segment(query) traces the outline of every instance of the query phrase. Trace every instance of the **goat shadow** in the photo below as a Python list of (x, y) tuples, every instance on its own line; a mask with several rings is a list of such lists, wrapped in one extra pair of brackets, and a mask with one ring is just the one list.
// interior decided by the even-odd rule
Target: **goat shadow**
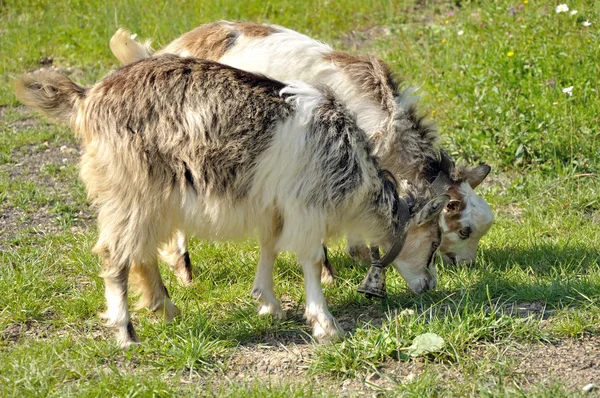
[[(330, 306), (331, 312), (339, 318), (343, 318), (354, 313), (356, 305), (367, 311), (361, 320), (379, 323), (395, 313), (407, 308), (422, 313), (435, 313), (456, 312), (464, 308), (465, 297), (468, 297), (468, 305), (473, 308), (488, 308), (492, 307), (506, 315), (522, 317), (530, 315), (538, 315), (542, 318), (551, 317), (554, 310), (565, 308), (574, 308), (600, 302), (600, 278), (588, 270), (598, 270), (600, 262), (600, 250), (583, 246), (556, 245), (544, 243), (527, 248), (517, 247), (508, 247), (487, 249), (478, 256), (478, 260), (472, 265), (449, 265), (438, 261), (438, 288), (425, 294), (417, 296), (408, 291), (397, 272), (391, 271), (388, 275), (388, 282), (391, 278), (398, 280), (388, 286), (388, 298), (379, 303), (374, 303), (370, 309), (363, 305), (364, 300), (352, 301), (350, 296), (348, 300), (338, 301)], [(457, 281), (449, 285), (443, 281), (454, 273), (452, 280)]]
[[(439, 286), (432, 291), (422, 295), (412, 294), (396, 270), (390, 269), (387, 276), (388, 283), (386, 300), (368, 299), (356, 291), (369, 266), (351, 258), (341, 250), (330, 250), (329, 258), (340, 276), (335, 283), (355, 286), (351, 289), (325, 288), (330, 310), (347, 333), (352, 334), (361, 326), (368, 323), (376, 327), (408, 308), (418, 315), (423, 314), (428, 318), (478, 309), (521, 318), (533, 315), (542, 319), (550, 317), (556, 309), (575, 308), (589, 304), (591, 300), (600, 301), (600, 278), (590, 277), (586, 270), (596, 268), (600, 262), (600, 251), (596, 249), (563, 245), (538, 244), (528, 248), (510, 247), (484, 249), (478, 256), (478, 260), (471, 266), (443, 264), (440, 258), (437, 262)], [(280, 345), (311, 344), (310, 329), (303, 318), (304, 302), (288, 303), (282, 303), (287, 311), (287, 321), (266, 331), (255, 335), (240, 336), (239, 344), (243, 346), (253, 346), (257, 344)], [(299, 267), (293, 261), (279, 260), (276, 268), (287, 267)], [(444, 283), (445, 278), (452, 279), (452, 283)], [(218, 331), (213, 337), (220, 339)]]

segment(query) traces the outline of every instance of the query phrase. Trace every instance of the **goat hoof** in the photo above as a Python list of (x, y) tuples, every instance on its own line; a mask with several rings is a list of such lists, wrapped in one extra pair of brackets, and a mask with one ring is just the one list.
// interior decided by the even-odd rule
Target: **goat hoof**
[(117, 341), (121, 347), (121, 348), (126, 349), (140, 344), (140, 340), (138, 338), (132, 323), (130, 320), (125, 328), (120, 327), (117, 331)]
[(330, 343), (342, 341), (344, 337), (344, 332), (338, 327), (332, 327), (334, 328), (329, 327), (325, 328), (318, 324), (313, 327), (313, 336), (316, 341), (320, 343)]
[(132, 349), (142, 344), (141, 343), (140, 341), (123, 341), (119, 340), (118, 342), (120, 347), (125, 350)]
[(335, 278), (328, 268), (324, 267), (322, 268), (321, 279), (321, 283), (324, 285), (334, 285), (335, 283)]
[(280, 321), (282, 321), (286, 319), (286, 315), (284, 311), (279, 307), (279, 308), (274, 307), (270, 305), (261, 305), (259, 308), (258, 314), (261, 316), (265, 316), (270, 315), (274, 318)]
[(334, 342), (341, 341), (344, 337), (344, 332), (337, 322), (332, 318), (324, 318), (318, 319), (318, 318), (313, 320), (313, 335), (314, 339), (321, 343)]
[(164, 303), (163, 303), (154, 310), (152, 311), (156, 314), (162, 315), (166, 322), (171, 322), (175, 318), (181, 314), (181, 312), (176, 305), (173, 304), (171, 300), (167, 298)]
[(178, 307), (173, 304), (169, 299), (166, 303), (165, 318), (166, 322), (171, 322), (174, 318), (182, 314)]

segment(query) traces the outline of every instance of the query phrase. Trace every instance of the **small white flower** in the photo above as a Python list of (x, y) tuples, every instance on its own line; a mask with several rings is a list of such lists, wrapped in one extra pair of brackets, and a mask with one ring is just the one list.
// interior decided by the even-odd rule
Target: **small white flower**
[(588, 27), (591, 26), (592, 23), (589, 21), (587, 20), (582, 23), (582, 24), (584, 27)]
[(571, 16), (575, 16), (573, 15), (577, 14), (578, 11), (576, 10), (572, 10), (570, 13)]
[(562, 89), (563, 93), (568, 94), (570, 96), (572, 96), (572, 91), (574, 87), (575, 86), (569, 86), (571, 87), (567, 87)]
[(561, 4), (556, 7), (556, 13), (567, 12), (570, 10), (566, 4)]
[(459, 34), (459, 36), (464, 34), (464, 31), (463, 30), (459, 30), (457, 33), (458, 36)]

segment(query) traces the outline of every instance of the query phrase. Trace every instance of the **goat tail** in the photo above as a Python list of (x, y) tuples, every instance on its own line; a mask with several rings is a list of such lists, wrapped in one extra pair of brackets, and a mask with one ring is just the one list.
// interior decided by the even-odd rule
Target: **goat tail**
[(151, 42), (148, 38), (143, 44), (135, 40), (136, 35), (125, 29), (120, 28), (115, 33), (110, 40), (109, 45), (112, 52), (122, 65), (126, 65), (152, 56), (153, 51), (151, 47)]
[(331, 96), (331, 90), (324, 86), (320, 86), (316, 87), (300, 81), (292, 81), (290, 82), (286, 82), (286, 86), (280, 90), (279, 95), (283, 97), (284, 95), (286, 103), (293, 103), (300, 112), (297, 112), (301, 115), (300, 124), (308, 124), (313, 118), (314, 110)]
[(42, 71), (26, 74), (15, 81), (15, 89), (16, 95), (21, 102), (26, 105), (40, 111), (48, 118), (63, 122), (69, 122), (76, 112), (78, 102), (85, 97), (88, 89), (75, 83), (68, 76), (52, 71)]

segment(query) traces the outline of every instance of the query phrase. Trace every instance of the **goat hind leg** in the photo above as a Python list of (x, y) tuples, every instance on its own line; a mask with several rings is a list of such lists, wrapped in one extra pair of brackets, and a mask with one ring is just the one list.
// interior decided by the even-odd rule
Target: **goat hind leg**
[(361, 237), (348, 235), (347, 240), (347, 251), (350, 256), (357, 258), (361, 261), (366, 264), (370, 264), (371, 262), (370, 250), (369, 248)]
[(176, 231), (175, 236), (158, 251), (161, 257), (170, 267), (182, 285), (187, 286), (191, 284), (193, 279), (192, 272), (192, 265), (188, 250), (187, 236), (182, 231)]
[(327, 246), (323, 245), (323, 250), (324, 258), (322, 263), (321, 276), (321, 283), (327, 285), (333, 285), (335, 282), (336, 274), (335, 270), (329, 259)]
[(132, 281), (137, 290), (141, 292), (141, 298), (138, 304), (138, 308), (147, 308), (157, 314), (163, 315), (165, 320), (169, 322), (179, 315), (180, 311), (171, 301), (167, 290), (162, 280), (156, 258), (140, 261), (133, 261), (131, 270)]
[(112, 262), (108, 253), (104, 250), (104, 256), (105, 268), (101, 276), (103, 277), (105, 285), (105, 295), (107, 306), (106, 311), (99, 315), (106, 320), (106, 326), (111, 327), (116, 329), (117, 340), (122, 347), (126, 348), (133, 344), (140, 343), (130, 318), (128, 307), (128, 300), (127, 287), (129, 268), (129, 264), (123, 263)]

